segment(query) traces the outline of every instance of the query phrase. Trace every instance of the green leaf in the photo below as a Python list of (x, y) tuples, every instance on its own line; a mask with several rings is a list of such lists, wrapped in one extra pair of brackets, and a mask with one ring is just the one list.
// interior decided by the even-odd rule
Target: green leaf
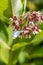
[(13, 16), (16, 15), (16, 16), (20, 16), (24, 13), (26, 6), (26, 0), (11, 0), (12, 6)]
[(13, 64), (16, 64), (18, 60), (19, 55), (21, 51), (21, 47), (20, 49), (15, 50), (13, 56)]
[(5, 25), (1, 20), (0, 23), (0, 38), (4, 40), (2, 41), (8, 42), (9, 37), (8, 39), (8, 33)]
[(43, 45), (38, 45), (40, 46), (36, 46), (33, 51), (32, 58), (42, 58), (43, 56)]
[[(4, 17), (2, 16), (4, 16), (8, 18), (12, 17), (12, 13), (14, 15), (20, 16), (25, 12), (26, 6), (26, 0), (2, 0), (4, 1), (0, 1), (0, 16)], [(4, 4), (4, 5), (3, 6), (3, 4)]]
[(10, 17), (12, 16), (12, 12), (11, 5), (11, 1), (9, 0), (2, 0), (4, 1), (1, 0), (0, 3), (0, 16), (4, 16), (9, 18)]
[(33, 40), (30, 42), (34, 45), (36, 45), (43, 41), (43, 31), (41, 32), (35, 36)]
[(1, 60), (6, 64), (8, 64), (9, 52), (8, 48), (7, 50), (2, 44), (1, 46)]
[(8, 28), (7, 26), (8, 37), (9, 37), (8, 44), (10, 46), (11, 46), (13, 42), (11, 41), (13, 41), (12, 34), (13, 30), (12, 32), (12, 27), (10, 25)]
[(34, 36), (33, 34), (32, 36), (29, 40), (29, 38), (25, 39), (27, 38), (18, 38), (13, 40), (13, 43), (12, 50), (20, 49), (18, 48), (24, 47), (28, 45), (31, 45), (31, 41), (33, 40)]
[[(43, 64), (43, 45), (39, 45), (39, 46), (30, 46), (30, 45), (27, 45), (27, 46), (22, 48), (22, 50), (21, 51), (23, 52), (23, 55), (22, 54), (20, 55), (20, 60), (19, 61), (21, 61), (21, 58), (24, 58), (22, 59), (23, 64), (21, 63), (21, 65), (23, 65), (23, 64), (25, 65), (25, 64), (28, 64), (31, 65), (31, 64), (35, 64), (35, 65), (42, 65)], [(25, 53), (24, 52), (25, 52)], [(25, 60), (25, 61), (24, 60)], [(23, 61), (24, 61), (24, 62)]]
[[(40, 29), (43, 30), (43, 23), (41, 25), (39, 25), (39, 27)], [(42, 21), (43, 22), (43, 21)]]
[(16, 50), (20, 48), (27, 46), (25, 45), (30, 45), (31, 44), (29, 39), (24, 38), (20, 39), (22, 38), (18, 38), (14, 40), (13, 39), (13, 43), (12, 50)]
[(28, 43), (22, 42), (21, 44), (19, 43), (15, 44), (12, 49), (12, 50), (16, 50), (27, 45), (28, 45)]
[(43, 59), (35, 59), (29, 62), (29, 59), (27, 63), (21, 64), (22, 65), (43, 65)]
[(12, 64), (16, 65), (17, 61), (18, 61), (18, 57), (21, 50), (22, 49), (18, 49), (13, 51), (11, 49), (10, 51), (8, 63), (8, 65), (14, 65)]
[(5, 63), (0, 60), (0, 65), (7, 65)]
[(23, 48), (22, 51), (23, 52), (25, 52), (24, 55), (26, 59), (30, 60), (39, 58), (43, 58), (43, 43), (41, 44), (36, 46), (30, 45), (24, 46), (26, 47), (21, 47)]

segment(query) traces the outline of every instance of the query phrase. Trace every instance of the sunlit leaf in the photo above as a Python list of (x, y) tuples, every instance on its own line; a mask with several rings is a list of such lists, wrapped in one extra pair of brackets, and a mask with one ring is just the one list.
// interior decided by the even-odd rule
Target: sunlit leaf
[(16, 50), (20, 48), (27, 46), (25, 45), (30, 45), (31, 44), (29, 39), (24, 38), (20, 39), (22, 38), (18, 38), (14, 40), (13, 39), (13, 43), (12, 50)]
[(10, 47), (12, 44), (13, 39), (12, 36), (12, 31), (13, 33), (12, 28), (10, 25), (8, 28), (7, 26), (8, 37), (9, 37), (8, 44)]
[(3, 47), (5, 46), (1, 45), (1, 59), (3, 62), (7, 64), (8, 62), (9, 54), (9, 50)]
[(30, 42), (34, 45), (36, 45), (43, 41), (43, 31), (41, 32), (35, 36), (35, 38)]
[(11, 0), (2, 0), (4, 1), (1, 0), (0, 3), (0, 16), (4, 16), (9, 18), (10, 17), (12, 16), (11, 13), (12, 15), (11, 11), (12, 13), (11, 8)]
[(15, 15), (20, 17), (24, 12), (26, 7), (25, 4), (26, 6), (26, 0), (11, 0), (12, 5), (13, 17)]

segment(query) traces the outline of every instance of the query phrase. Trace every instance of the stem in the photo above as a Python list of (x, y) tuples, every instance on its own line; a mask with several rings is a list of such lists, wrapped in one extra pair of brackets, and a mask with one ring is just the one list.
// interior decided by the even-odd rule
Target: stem
[(10, 50), (9, 58), (8, 65), (12, 65), (12, 60), (13, 52)]
[(13, 44), (14, 40), (13, 41), (11, 47), (9, 51), (9, 57), (8, 64), (6, 65), (13, 65), (13, 61), (14, 51), (12, 51)]
[(9, 51), (9, 57), (8, 64), (6, 65), (13, 65), (13, 61), (14, 55), (14, 51), (12, 51), (12, 48), (15, 43), (17, 43), (17, 40), (16, 42), (17, 39), (14, 40), (12, 42), (11, 49)]
[(27, 0), (25, 0), (24, 5), (24, 11), (25, 13), (26, 9)]
[(14, 51), (10, 50), (9, 58), (8, 65), (13, 65), (13, 62), (12, 64), (13, 60), (13, 52)]
[(29, 47), (31, 48), (29, 48), (30, 50), (29, 54), (30, 56), (29, 60), (30, 59), (31, 60), (33, 52), (34, 52), (34, 47), (31, 43)]
[[(13, 65), (13, 61), (14, 51), (10, 50), (12, 49), (13, 45), (12, 43), (11, 48), (9, 51), (10, 53), (9, 52), (9, 57), (8, 64), (6, 65)], [(27, 0), (25, 0), (24, 3), (24, 14), (26, 10), (26, 4)], [(12, 9), (15, 9), (13, 7), (15, 6), (11, 5), (12, 7)], [(11, 0), (11, 4), (12, 2), (12, 0)], [(12, 10), (12, 11), (13, 11), (14, 10)], [(14, 12), (13, 13), (14, 15)], [(16, 40), (16, 42), (17, 42), (17, 41)]]

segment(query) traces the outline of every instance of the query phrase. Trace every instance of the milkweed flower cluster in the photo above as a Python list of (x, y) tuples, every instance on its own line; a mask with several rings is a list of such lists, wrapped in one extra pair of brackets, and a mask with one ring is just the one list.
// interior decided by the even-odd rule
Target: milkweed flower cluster
[(28, 12), (24, 14), (19, 18), (15, 16), (12, 18), (9, 19), (12, 21), (13, 34), (12, 35), (14, 39), (18, 37), (18, 36), (22, 36), (23, 38), (23, 36), (27, 38), (31, 38), (31, 34), (35, 34), (34, 35), (39, 33), (41, 31), (39, 27), (40, 24), (43, 23), (42, 21), (43, 19), (43, 14), (38, 11), (34, 11), (32, 12)]

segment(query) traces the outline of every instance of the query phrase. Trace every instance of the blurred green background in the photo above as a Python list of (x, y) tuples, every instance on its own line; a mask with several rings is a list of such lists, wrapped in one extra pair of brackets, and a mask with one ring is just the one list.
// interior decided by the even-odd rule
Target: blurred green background
[(38, 10), (36, 11), (40, 10), (38, 11), (43, 11), (43, 0), (27, 0), (27, 10)]
[[(10, 20), (8, 19), (14, 16), (15, 13), (18, 17), (18, 15), (19, 13), (19, 16), (23, 14), (21, 13), (25, 12), (23, 11), (25, 8), (26, 12), (31, 11), (35, 11), (33, 10), (40, 11), (43, 13), (43, 0), (26, 0), (27, 2), (27, 4), (23, 3), (26, 1), (24, 0), (0, 0), (0, 65), (43, 65), (43, 24), (40, 25), (40, 27), (42, 30), (42, 32), (35, 36), (33, 36), (33, 34), (31, 39), (24, 39), (26, 38), (20, 39), (18, 38), (15, 40), (12, 39), (12, 27), (10, 26), (11, 24)], [(19, 4), (19, 6), (16, 6), (16, 4)], [(20, 8), (20, 12), (19, 10)]]

